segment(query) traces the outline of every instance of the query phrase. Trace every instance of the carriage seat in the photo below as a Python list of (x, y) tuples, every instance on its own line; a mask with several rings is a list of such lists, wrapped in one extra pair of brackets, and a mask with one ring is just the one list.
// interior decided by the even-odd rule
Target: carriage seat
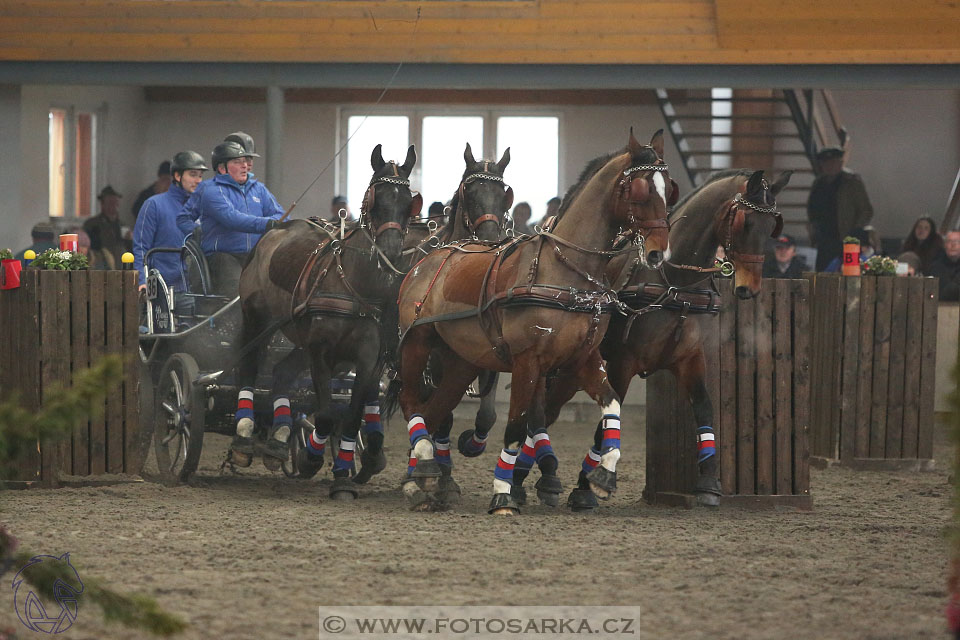
[(181, 254), (181, 258), (187, 269), (187, 286), (189, 292), (198, 295), (209, 295), (211, 291), (211, 277), (209, 265), (201, 246), (202, 238), (202, 229), (198, 226), (185, 239)]

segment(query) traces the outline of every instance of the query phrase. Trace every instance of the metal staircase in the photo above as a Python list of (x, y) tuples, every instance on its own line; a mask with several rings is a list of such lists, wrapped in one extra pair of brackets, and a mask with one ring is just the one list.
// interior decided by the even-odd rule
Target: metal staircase
[(714, 172), (730, 168), (763, 169), (773, 175), (788, 168), (794, 172), (789, 185), (778, 197), (778, 204), (783, 215), (787, 232), (804, 239), (806, 235), (806, 201), (815, 173), (817, 151), (825, 146), (845, 146), (848, 140), (829, 92), (821, 90), (746, 90), (712, 89), (679, 91), (658, 89), (656, 95), (668, 129), (680, 153), (686, 171), (693, 185), (700, 185)]

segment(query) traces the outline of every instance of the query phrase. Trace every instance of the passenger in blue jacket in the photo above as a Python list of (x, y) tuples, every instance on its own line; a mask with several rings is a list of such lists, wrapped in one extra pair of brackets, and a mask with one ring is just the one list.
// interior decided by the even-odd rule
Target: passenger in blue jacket
[[(145, 289), (144, 258), (149, 250), (158, 247), (181, 248), (185, 235), (177, 228), (176, 217), (184, 204), (202, 181), (202, 173), (208, 169), (201, 155), (194, 151), (182, 151), (174, 156), (171, 166), (172, 184), (166, 192), (152, 196), (145, 201), (138, 214), (133, 234), (134, 264), (141, 290)], [(179, 253), (154, 253), (150, 259), (150, 265), (159, 271), (167, 285), (178, 293), (186, 290), (182, 266)]]
[(216, 145), (212, 155), (212, 163), (217, 175), (202, 185), (186, 204), (178, 216), (178, 226), (189, 228), (191, 220), (190, 209), (198, 210), (202, 237), (201, 246), (208, 259), (213, 291), (220, 295), (235, 296), (244, 261), (263, 233), (277, 226), (284, 212), (272, 194), (249, 172), (248, 153), (238, 142), (230, 141)]

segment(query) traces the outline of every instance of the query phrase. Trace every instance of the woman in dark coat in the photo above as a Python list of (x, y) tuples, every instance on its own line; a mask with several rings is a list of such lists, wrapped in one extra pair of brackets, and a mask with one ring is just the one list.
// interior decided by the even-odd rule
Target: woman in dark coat
[(926, 274), (931, 263), (943, 249), (943, 239), (937, 231), (935, 222), (931, 217), (925, 216), (917, 219), (910, 233), (902, 245), (902, 252), (912, 252), (918, 255), (920, 259), (922, 273)]

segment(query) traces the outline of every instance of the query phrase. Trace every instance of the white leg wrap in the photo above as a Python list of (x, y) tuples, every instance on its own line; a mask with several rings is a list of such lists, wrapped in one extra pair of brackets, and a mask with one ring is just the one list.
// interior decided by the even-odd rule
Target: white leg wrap
[(285, 443), (288, 441), (291, 431), (289, 426), (284, 425), (279, 427), (278, 427), (274, 433), (274, 438), (279, 441)]
[(600, 464), (602, 466), (611, 472), (615, 472), (617, 463), (620, 457), (620, 449), (611, 449), (611, 450), (601, 455)]
[(236, 431), (237, 435), (244, 437), (252, 437), (255, 427), (255, 423), (253, 419), (249, 418), (242, 418), (237, 422)]
[(506, 481), (494, 478), (493, 485), (494, 493), (510, 493), (511, 489), (511, 485)]
[(429, 438), (424, 438), (417, 442), (413, 449), (414, 456), (419, 460), (432, 460), (434, 457), (434, 450)]

